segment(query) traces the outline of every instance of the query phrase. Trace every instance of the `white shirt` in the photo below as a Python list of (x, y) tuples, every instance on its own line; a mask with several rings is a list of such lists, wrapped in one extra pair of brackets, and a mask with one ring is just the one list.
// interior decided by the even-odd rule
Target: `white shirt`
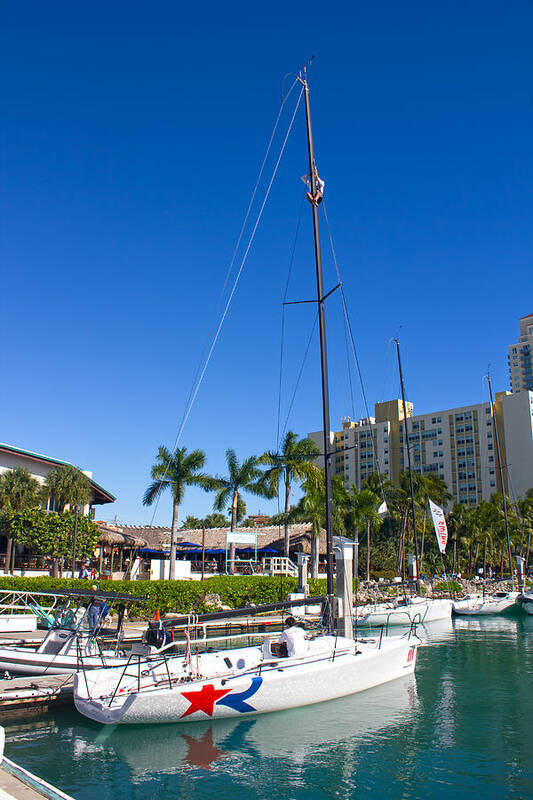
[(305, 631), (301, 628), (297, 626), (292, 626), (282, 631), (279, 641), (281, 643), (285, 642), (287, 646), (287, 653), (289, 657), (294, 656), (299, 656), (305, 654), (307, 651), (305, 636)]

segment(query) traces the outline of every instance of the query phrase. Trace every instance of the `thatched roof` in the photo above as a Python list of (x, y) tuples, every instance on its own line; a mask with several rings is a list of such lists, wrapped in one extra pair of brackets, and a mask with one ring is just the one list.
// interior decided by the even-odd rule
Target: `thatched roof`
[(98, 543), (105, 546), (117, 546), (127, 548), (142, 548), (147, 546), (147, 540), (141, 536), (132, 534), (125, 532), (120, 526), (107, 525), (100, 523), (98, 526), (99, 532)]
[[(118, 530), (126, 536), (137, 536), (146, 541), (148, 547), (157, 550), (168, 550), (170, 546), (170, 528), (133, 526), (120, 526)], [(239, 527), (237, 533), (257, 533), (257, 542), (258, 548), (269, 546), (283, 554), (284, 546), (284, 530), (283, 525), (250, 528)], [(311, 524), (294, 524), (289, 526), (290, 530), (291, 549), (293, 553), (300, 552), (311, 553), (312, 529)], [(229, 528), (212, 528), (205, 531), (205, 547), (214, 549), (225, 548), (226, 538)], [(177, 545), (179, 551), (180, 543), (186, 542), (201, 546), (202, 542), (202, 529), (179, 529), (178, 534)], [(326, 554), (326, 533), (322, 531), (320, 537), (320, 554)]]

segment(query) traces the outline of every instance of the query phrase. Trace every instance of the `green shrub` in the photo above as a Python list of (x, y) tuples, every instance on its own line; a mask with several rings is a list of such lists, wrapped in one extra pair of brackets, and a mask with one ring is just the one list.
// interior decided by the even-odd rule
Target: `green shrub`
[[(95, 584), (103, 591), (124, 593), (146, 599), (147, 603), (132, 603), (129, 609), (129, 615), (153, 618), (157, 609), (163, 614), (168, 612), (181, 613), (200, 612), (206, 610), (204, 600), (205, 594), (218, 594), (223, 604), (235, 608), (253, 604), (274, 603), (286, 599), (288, 594), (294, 592), (297, 587), (297, 579), (290, 577), (231, 576), (214, 576), (202, 581), (99, 581), (43, 577), (21, 577), (5, 576), (0, 578), (0, 589), (15, 589), (35, 593), (82, 589), (89, 590)], [(316, 581), (311, 581), (311, 594), (316, 595), (326, 593), (326, 581), (321, 579)]]
[(438, 583), (434, 586), (434, 591), (441, 592), (458, 592), (462, 591), (462, 587), (460, 583), (454, 580), (450, 580), (448, 581), (442, 581)]

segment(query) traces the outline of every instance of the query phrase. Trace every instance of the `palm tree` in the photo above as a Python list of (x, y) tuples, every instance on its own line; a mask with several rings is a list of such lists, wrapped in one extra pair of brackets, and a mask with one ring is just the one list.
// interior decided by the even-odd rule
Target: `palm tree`
[(44, 481), (44, 489), (49, 500), (53, 502), (55, 509), (62, 514), (68, 504), (71, 507), (78, 506), (82, 507), (90, 501), (92, 494), (92, 487), (89, 479), (82, 471), (75, 467), (70, 465), (56, 467), (48, 473)]
[(288, 559), (290, 550), (290, 535), (289, 521), (291, 484), (296, 481), (301, 483), (318, 476), (319, 468), (314, 462), (320, 451), (316, 444), (309, 438), (298, 440), (297, 434), (292, 431), (288, 431), (285, 436), (279, 453), (268, 451), (261, 456), (259, 462), (270, 467), (265, 473), (265, 478), (274, 493), (278, 493), (283, 484), (285, 496), (284, 511), (285, 515), (284, 526), (284, 554)]
[(359, 530), (366, 525), (367, 537), (366, 570), (366, 580), (370, 581), (370, 541), (372, 525), (379, 521), (380, 517), (377, 513), (377, 509), (380, 503), (380, 499), (378, 495), (368, 488), (358, 490), (356, 486), (351, 485), (348, 495), (348, 514), (352, 529)]
[[(0, 507), (4, 509), (19, 510), (35, 508), (40, 505), (42, 498), (42, 488), (38, 481), (34, 478), (28, 470), (19, 467), (5, 472), (0, 476)], [(11, 564), (13, 544), (12, 538), (8, 536), (7, 541), (4, 572), (11, 571)]]
[[(234, 449), (226, 449), (227, 476), (216, 476), (211, 482), (209, 488), (216, 490), (214, 506), (214, 511), (223, 511), (229, 501), (231, 505), (231, 531), (235, 531), (237, 527), (239, 506), (242, 510), (243, 499), (240, 492), (247, 492), (258, 496), (273, 497), (272, 489), (265, 481), (264, 474), (259, 467), (259, 461), (257, 457), (253, 456), (239, 463)], [(235, 543), (230, 543), (230, 572), (234, 573), (235, 551)]]
[(205, 453), (198, 449), (188, 453), (186, 447), (178, 448), (172, 453), (166, 446), (160, 446), (158, 450), (157, 461), (152, 467), (151, 472), (152, 482), (145, 491), (143, 498), (143, 505), (150, 506), (167, 488), (172, 492), (173, 504), (173, 509), (170, 548), (170, 565), (169, 576), (170, 580), (175, 580), (176, 543), (178, 524), (178, 511), (184, 496), (186, 486), (199, 486), (208, 492), (212, 487), (213, 479), (199, 471), (204, 467), (206, 459)]

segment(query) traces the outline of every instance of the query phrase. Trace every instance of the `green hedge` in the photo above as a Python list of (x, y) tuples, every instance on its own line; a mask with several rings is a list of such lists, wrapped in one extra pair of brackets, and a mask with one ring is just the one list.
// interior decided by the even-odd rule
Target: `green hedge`
[[(206, 594), (219, 594), (222, 604), (235, 608), (252, 604), (273, 603), (286, 599), (288, 594), (296, 590), (297, 579), (290, 577), (230, 576), (215, 576), (199, 581), (102, 581), (97, 584), (102, 591), (123, 593), (145, 598), (149, 602), (131, 605), (128, 612), (130, 617), (153, 618), (158, 607), (161, 614), (172, 612), (190, 613), (206, 611), (207, 607), (204, 600)], [(36, 593), (40, 592), (51, 592), (69, 589), (90, 589), (96, 582), (89, 580), (67, 579), (57, 579), (46, 577), (14, 577), (0, 577), (0, 589), (14, 589)], [(326, 579), (309, 580), (310, 594), (314, 596), (326, 594)]]

